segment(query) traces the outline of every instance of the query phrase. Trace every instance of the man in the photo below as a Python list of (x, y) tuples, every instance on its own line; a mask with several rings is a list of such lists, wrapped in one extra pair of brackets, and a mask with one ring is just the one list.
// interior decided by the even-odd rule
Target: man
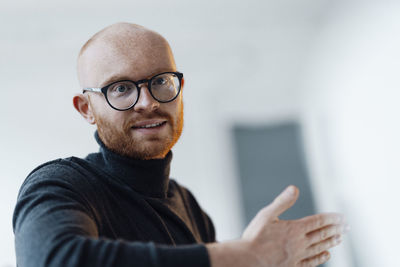
[(345, 229), (342, 216), (338, 214), (320, 214), (292, 221), (281, 221), (277, 217), (294, 204), (298, 196), (298, 189), (291, 185), (269, 205), (260, 211), (246, 229), (240, 239), (221, 243), (216, 243), (214, 228), (211, 220), (188, 190), (169, 177), (171, 149), (181, 135), (183, 124), (183, 111), (182, 92), (184, 84), (183, 74), (177, 71), (171, 50), (166, 40), (160, 35), (141, 26), (125, 23), (120, 23), (110, 26), (93, 36), (82, 48), (78, 60), (78, 76), (83, 92), (73, 98), (74, 107), (89, 123), (98, 125), (95, 137), (100, 146), (100, 152), (90, 154), (84, 159), (74, 157), (52, 161), (39, 166), (27, 177), (20, 190), (13, 220), (18, 267), (33, 266), (212, 266), (269, 266), (273, 267), (316, 266), (327, 261), (329, 257), (328, 249), (338, 244)]

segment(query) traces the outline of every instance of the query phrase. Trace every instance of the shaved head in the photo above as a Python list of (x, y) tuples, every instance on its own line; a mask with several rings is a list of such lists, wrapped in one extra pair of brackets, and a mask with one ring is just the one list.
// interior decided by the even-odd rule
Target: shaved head
[[(102, 93), (94, 92), (88, 92), (78, 95), (74, 98), (74, 106), (90, 124), (96, 124), (99, 136), (107, 147), (117, 153), (135, 158), (148, 159), (164, 157), (180, 137), (183, 126), (183, 104), (181, 92), (173, 102), (162, 103), (153, 98), (146, 84), (142, 84), (139, 90), (140, 94), (136, 103), (131, 109), (124, 111), (118, 111), (110, 107)], [(176, 72), (176, 66), (170, 46), (164, 37), (153, 31), (139, 25), (127, 23), (117, 23), (105, 28), (97, 33), (85, 43), (79, 53), (77, 69), (79, 81), (81, 88), (100, 88), (115, 82), (125, 80), (136, 81), (149, 78), (157, 74), (168, 72)], [(148, 129), (141, 128), (137, 125), (145, 125)]]
[[(165, 38), (156, 32), (136, 24), (126, 23), (117, 23), (103, 29), (97, 33), (86, 42), (81, 49), (78, 58), (78, 77), (81, 87), (87, 87), (94, 86), (93, 81), (89, 79), (87, 73), (97, 69), (105, 70), (117, 67), (108, 65), (110, 62), (110, 58), (118, 56), (114, 61), (118, 61), (119, 59), (124, 57), (134, 62), (139, 71), (143, 64), (149, 64), (158, 65), (161, 61), (166, 59), (171, 61), (175, 64), (171, 49)], [(98, 81), (99, 76), (94, 78)]]

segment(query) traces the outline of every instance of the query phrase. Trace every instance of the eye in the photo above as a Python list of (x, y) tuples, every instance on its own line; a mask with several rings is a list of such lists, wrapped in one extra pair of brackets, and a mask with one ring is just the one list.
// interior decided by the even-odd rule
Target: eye
[(128, 90), (126, 86), (124, 85), (119, 85), (114, 89), (119, 93), (123, 93), (127, 91)]
[(158, 77), (154, 80), (153, 84), (156, 85), (162, 85), (166, 83), (168, 81), (163, 77)]
[(122, 81), (124, 82), (118, 82), (110, 86), (107, 92), (108, 96), (116, 96), (114, 97), (124, 96), (128, 95), (132, 93), (136, 87), (135, 86), (132, 82), (126, 81)]

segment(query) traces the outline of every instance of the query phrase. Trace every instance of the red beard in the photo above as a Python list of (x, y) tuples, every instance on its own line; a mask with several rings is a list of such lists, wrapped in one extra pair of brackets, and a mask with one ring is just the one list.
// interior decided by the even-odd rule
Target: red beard
[(94, 116), (96, 121), (98, 133), (100, 138), (108, 149), (118, 154), (138, 159), (146, 159), (163, 158), (175, 144), (178, 140), (183, 130), (183, 104), (182, 102), (177, 118), (174, 119), (170, 114), (157, 110), (145, 116), (141, 116), (139, 120), (147, 120), (157, 118), (161, 118), (166, 120), (169, 128), (167, 136), (152, 138), (154, 139), (149, 139), (144, 142), (134, 136), (132, 127), (138, 120), (138, 118), (134, 120), (130, 120), (123, 124), (122, 129), (118, 129), (112, 122), (108, 121), (94, 113)]

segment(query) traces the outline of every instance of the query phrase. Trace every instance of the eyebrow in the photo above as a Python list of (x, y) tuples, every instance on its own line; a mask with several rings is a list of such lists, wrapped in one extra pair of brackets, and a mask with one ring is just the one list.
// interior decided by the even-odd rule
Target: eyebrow
[[(106, 86), (114, 82), (126, 80), (137, 81), (139, 80), (133, 80), (130, 78), (126, 76), (122, 76), (117, 74), (118, 75), (113, 75), (101, 83), (101, 88)], [(150, 78), (158, 74), (165, 72), (174, 72), (178, 71), (176, 69), (172, 70), (167, 70), (163, 69), (165, 70), (158, 70), (152, 73), (144, 79)], [(142, 80), (141, 78), (140, 80)]]
[(103, 82), (102, 82), (100, 87), (104, 87), (114, 82), (125, 80), (130, 80), (132, 79), (126, 76), (114, 75), (110, 77)]

